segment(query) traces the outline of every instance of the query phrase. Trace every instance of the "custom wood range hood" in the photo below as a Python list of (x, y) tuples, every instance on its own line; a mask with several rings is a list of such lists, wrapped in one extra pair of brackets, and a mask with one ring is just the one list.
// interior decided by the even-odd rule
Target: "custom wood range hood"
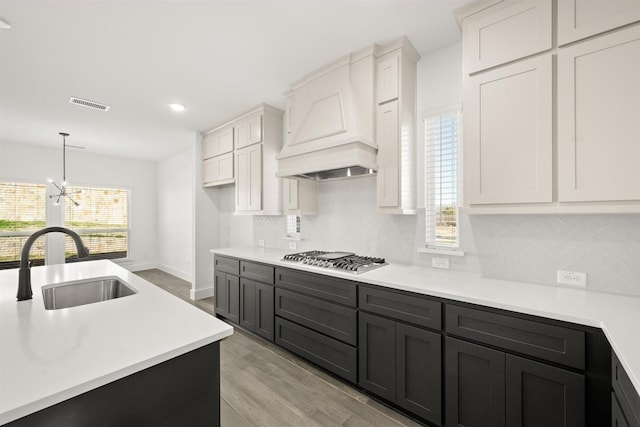
[(288, 178), (322, 180), (344, 178), (375, 173), (378, 169), (376, 131), (376, 93), (386, 88), (380, 88), (376, 78), (377, 73), (384, 73), (385, 69), (380, 69), (377, 58), (409, 42), (403, 37), (383, 46), (375, 44), (347, 55), (307, 75), (293, 84), (285, 94), (287, 101), (285, 144), (277, 158), (277, 176)]

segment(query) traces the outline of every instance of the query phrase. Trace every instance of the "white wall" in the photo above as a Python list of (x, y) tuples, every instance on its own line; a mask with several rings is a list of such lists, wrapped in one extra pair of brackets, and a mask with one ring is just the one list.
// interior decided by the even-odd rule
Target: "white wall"
[(193, 278), (192, 273), (193, 220), (195, 176), (193, 170), (193, 160), (195, 156), (195, 145), (191, 149), (184, 151), (157, 163), (157, 262), (160, 269), (190, 282)]
[[(132, 270), (136, 270), (154, 267), (156, 258), (156, 164), (151, 162), (92, 154), (81, 150), (68, 149), (67, 154), (67, 179), (72, 185), (127, 188), (131, 190), (130, 223), (131, 232), (130, 237), (129, 260), (118, 263)], [(0, 143), (0, 180), (9, 181), (20, 181), (38, 183), (46, 183), (46, 179), (50, 177), (60, 181), (62, 173), (62, 150), (45, 148), (20, 144)]]

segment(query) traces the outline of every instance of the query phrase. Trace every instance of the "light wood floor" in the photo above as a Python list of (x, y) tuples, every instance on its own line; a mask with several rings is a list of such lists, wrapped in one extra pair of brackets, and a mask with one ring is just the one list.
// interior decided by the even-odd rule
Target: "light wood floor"
[[(387, 427), (416, 426), (420, 425), (372, 399), (297, 357), (264, 340), (235, 327), (234, 334), (221, 343), (221, 427), (303, 427), (338, 426)], [(136, 272), (140, 276), (210, 314), (214, 312), (213, 297), (191, 302), (189, 298), (190, 283), (156, 269)]]

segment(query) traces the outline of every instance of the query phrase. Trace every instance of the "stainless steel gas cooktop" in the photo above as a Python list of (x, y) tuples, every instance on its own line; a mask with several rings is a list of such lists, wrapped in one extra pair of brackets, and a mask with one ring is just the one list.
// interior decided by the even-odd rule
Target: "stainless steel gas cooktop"
[(285, 255), (283, 260), (336, 270), (348, 272), (354, 274), (358, 274), (366, 272), (382, 266), (387, 265), (384, 258), (370, 257), (356, 255), (351, 252), (333, 252), (315, 250), (311, 251), (289, 254)]

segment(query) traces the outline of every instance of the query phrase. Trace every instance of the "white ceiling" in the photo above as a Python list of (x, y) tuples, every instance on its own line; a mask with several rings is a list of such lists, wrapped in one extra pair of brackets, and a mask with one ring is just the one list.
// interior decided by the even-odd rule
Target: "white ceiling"
[[(91, 152), (156, 161), (188, 148), (194, 141), (193, 132), (206, 130), (263, 102), (284, 108), (283, 93), (291, 83), (318, 67), (351, 51), (406, 35), (423, 56), (461, 38), (451, 11), (470, 0), (167, 0), (0, 0), (0, 18), (12, 25), (10, 30), (0, 30), (0, 142), (61, 147), (60, 130), (70, 133), (68, 144), (84, 146)], [(108, 113), (69, 104), (70, 95), (110, 105)], [(167, 108), (170, 102), (182, 103), (188, 108), (178, 115)]]

